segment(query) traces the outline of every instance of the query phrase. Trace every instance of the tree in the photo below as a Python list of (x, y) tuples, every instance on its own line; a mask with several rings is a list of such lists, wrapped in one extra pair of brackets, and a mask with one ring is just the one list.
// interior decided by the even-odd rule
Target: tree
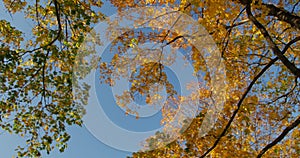
[(26, 18), (33, 21), (32, 38), (25, 38), (23, 33), (13, 26), (6, 20), (1, 20), (0, 31), (1, 29), (0, 68), (1, 92), (0, 103), (0, 124), (2, 129), (7, 132), (17, 134), (26, 138), (26, 146), (20, 146), (17, 148), (18, 156), (24, 156), (35, 157), (41, 155), (41, 151), (45, 150), (48, 154), (55, 146), (63, 153), (71, 136), (66, 131), (66, 126), (75, 124), (82, 125), (81, 117), (84, 110), (79, 104), (73, 101), (72, 90), (72, 67), (76, 53), (84, 38), (85, 34), (91, 30), (91, 26), (104, 18), (103, 14), (95, 11), (102, 5), (102, 1), (63, 1), (59, 0), (39, 1), (30, 2), (18, 0), (4, 0), (4, 4), (8, 12), (12, 15), (18, 12), (23, 13)]
[[(160, 146), (156, 143), (169, 137), (160, 133), (149, 139), (146, 145), (154, 150), (134, 153), (132, 157), (203, 157), (207, 156), (218, 157), (233, 157), (237, 155), (244, 157), (249, 157), (266, 155), (272, 157), (296, 157), (300, 155), (299, 134), (299, 89), (300, 66), (299, 33), (300, 25), (299, 2), (291, 0), (287, 1), (268, 2), (259, 0), (205, 1), (196, 0), (186, 1), (156, 1), (148, 0), (134, 1), (130, 0), (122, 1), (110, 0), (121, 11), (130, 8), (148, 6), (162, 6), (167, 5), (177, 12), (182, 12), (192, 17), (207, 30), (217, 44), (226, 69), (226, 96), (226, 100), (222, 113), (217, 117), (217, 121), (211, 130), (205, 135), (199, 138), (199, 129), (209, 108), (205, 103), (197, 116), (188, 120), (190, 124), (178, 139), (165, 146)], [(79, 95), (84, 99), (78, 102), (73, 100), (72, 86), (77, 83), (72, 82), (72, 70), (77, 52), (84, 39), (85, 35), (92, 30), (92, 26), (104, 18), (103, 14), (96, 11), (95, 7), (101, 7), (102, 2), (92, 1), (51, 1), (30, 3), (25, 1), (3, 1), (9, 13), (23, 12), (27, 18), (32, 19), (35, 25), (32, 30), (32, 39), (24, 39), (22, 32), (13, 27), (5, 20), (1, 20), (1, 48), (0, 55), (1, 67), (0, 71), (1, 77), (0, 124), (3, 130), (27, 137), (27, 146), (18, 148), (18, 156), (40, 156), (43, 150), (50, 152), (55, 144), (63, 152), (70, 137), (65, 130), (65, 126), (74, 124), (81, 125), (84, 109), (81, 105), (85, 103), (89, 86), (79, 84), (77, 88), (84, 90)], [(118, 50), (110, 62), (101, 62), (99, 66), (102, 75), (100, 80), (113, 85), (116, 78), (127, 73), (126, 66), (121, 69), (115, 65), (130, 65), (137, 66), (142, 58), (138, 57), (130, 61), (125, 51), (135, 48), (137, 52), (142, 49), (139, 45), (150, 41), (160, 43), (166, 46), (193, 49), (192, 53), (188, 55), (192, 62), (195, 73), (207, 71), (207, 66), (200, 51), (190, 42), (188, 37), (175, 31), (171, 29), (157, 29), (149, 33), (134, 30), (125, 32), (111, 43)], [(131, 88), (129, 93), (125, 93), (118, 98), (118, 104), (125, 107), (129, 102), (125, 99), (138, 93), (146, 95), (148, 103), (159, 101), (159, 96), (150, 95), (151, 87), (155, 82), (165, 86), (170, 100), (170, 105), (182, 100), (191, 101), (206, 101), (213, 93), (211, 88), (203, 86), (196, 89), (196, 94), (183, 98), (178, 94), (164, 70), (164, 65), (157, 62), (149, 62), (140, 66), (138, 70), (130, 78), (131, 83), (135, 83)], [(167, 105), (163, 112), (164, 118), (161, 122), (170, 122), (173, 118), (174, 109)], [(208, 83), (212, 82), (212, 76), (206, 75), (203, 80)], [(153, 17), (152, 26), (159, 25)], [(137, 55), (146, 55), (150, 52), (146, 51)], [(162, 51), (157, 50), (158, 58)], [(134, 113), (128, 107), (128, 113)], [(172, 63), (172, 55), (168, 58)], [(111, 23), (117, 27), (118, 23)], [(173, 19), (162, 19), (166, 21)], [(86, 64), (83, 59), (81, 63)]]
[[(299, 126), (300, 121), (299, 112), (299, 87), (298, 80), (300, 75), (299, 62), (299, 31), (300, 21), (298, 5), (298, 1), (279, 1), (273, 2), (244, 0), (224, 1), (137, 1), (127, 1), (111, 1), (120, 10), (151, 5), (158, 6), (168, 5), (174, 8), (191, 16), (207, 29), (217, 43), (226, 67), (227, 99), (224, 109), (213, 129), (203, 137), (199, 137), (199, 128), (203, 120), (205, 109), (194, 119), (186, 131), (176, 140), (166, 146), (150, 151), (133, 153), (133, 157), (203, 157), (207, 156), (218, 157), (232, 157), (236, 155), (244, 157), (260, 157), (264, 155), (272, 157), (299, 157)], [(148, 40), (159, 42), (181, 47), (195, 47), (185, 42), (190, 38), (171, 29), (156, 32), (150, 36), (144, 35), (140, 36), (130, 32), (120, 38), (123, 43), (130, 43), (130, 39), (137, 37), (139, 42), (145, 42), (144, 37)], [(196, 50), (191, 56), (195, 71), (203, 70), (203, 65), (207, 64), (202, 62)], [(148, 146), (157, 147), (154, 142), (158, 144), (168, 136), (158, 134), (148, 140)], [(160, 25), (159, 21), (153, 17), (152, 26)], [(142, 85), (134, 88), (148, 90)], [(165, 15), (165, 21), (171, 20)], [(118, 61), (124, 58), (116, 56)], [(167, 122), (173, 118), (166, 118)], [(126, 52), (126, 49), (119, 52)]]

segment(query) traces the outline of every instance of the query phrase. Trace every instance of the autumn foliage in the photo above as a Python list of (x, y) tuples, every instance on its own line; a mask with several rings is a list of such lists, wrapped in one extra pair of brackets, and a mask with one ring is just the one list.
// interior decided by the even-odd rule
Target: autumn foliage
[[(147, 146), (155, 150), (133, 153), (133, 157), (164, 157), (168, 158), (187, 157), (300, 157), (300, 132), (299, 128), (300, 92), (299, 80), (300, 76), (300, 11), (299, 2), (295, 0), (264, 1), (260, 0), (183, 0), (179, 1), (171, 0), (111, 0), (111, 3), (121, 11), (133, 8), (149, 6), (168, 6), (177, 12), (181, 12), (193, 18), (198, 24), (203, 26), (216, 43), (225, 68), (224, 79), (226, 93), (224, 106), (211, 130), (203, 136), (199, 137), (199, 129), (205, 115), (209, 108), (204, 105), (198, 115), (191, 120), (191, 124), (185, 130), (176, 140), (165, 146), (157, 148), (156, 139), (164, 139), (165, 135), (158, 133), (156, 137), (149, 138)], [(4, 5), (11, 15), (20, 12), (33, 21), (35, 25), (32, 29), (32, 38), (25, 38), (20, 30), (5, 20), (0, 20), (0, 82), (0, 122), (1, 130), (28, 138), (26, 147), (18, 147), (18, 156), (40, 156), (43, 150), (50, 152), (57, 146), (62, 153), (66, 147), (70, 136), (64, 128), (68, 125), (82, 125), (82, 116), (84, 112), (84, 99), (79, 103), (73, 100), (72, 86), (72, 70), (78, 50), (83, 42), (86, 34), (90, 32), (95, 24), (107, 18), (95, 8), (101, 7), (102, 2), (91, 0), (86, 1), (56, 0), (29, 2), (18, 0), (4, 0)], [(187, 39), (191, 38), (171, 29), (163, 29), (145, 33), (141, 31), (128, 31), (113, 41), (112, 45), (118, 50), (110, 62), (101, 62), (98, 67), (102, 75), (99, 80), (112, 86), (117, 78), (127, 73), (127, 69), (117, 69), (117, 65), (132, 65), (137, 66), (142, 58), (137, 57), (129, 62), (125, 52), (129, 49), (136, 48), (140, 45), (150, 41), (184, 49), (190, 48), (192, 53), (187, 54), (192, 64), (195, 74), (207, 71), (206, 65), (200, 51)], [(118, 97), (118, 106), (127, 107), (126, 99), (137, 93), (147, 94), (147, 104), (159, 100), (159, 95), (152, 99), (148, 94), (152, 85), (157, 82), (165, 86), (168, 94), (174, 101), (183, 100), (205, 100), (211, 97), (213, 90), (207, 87), (203, 86), (196, 90), (197, 94), (184, 98), (180, 98), (164, 71), (164, 65), (154, 62), (149, 62), (140, 66), (139, 70), (135, 76), (131, 76), (130, 82), (134, 84), (128, 93)], [(172, 118), (169, 109), (163, 109), (164, 122), (168, 122)], [(208, 75), (203, 77), (204, 81), (209, 84), (212, 77)], [(88, 87), (77, 87), (87, 92)], [(87, 93), (81, 93), (82, 98), (88, 97)], [(117, 71), (120, 76), (111, 75)], [(135, 113), (129, 109), (127, 113)], [(150, 53), (145, 51), (141, 55)], [(87, 61), (81, 60), (83, 65)], [(152, 25), (156, 26), (155, 19)]]

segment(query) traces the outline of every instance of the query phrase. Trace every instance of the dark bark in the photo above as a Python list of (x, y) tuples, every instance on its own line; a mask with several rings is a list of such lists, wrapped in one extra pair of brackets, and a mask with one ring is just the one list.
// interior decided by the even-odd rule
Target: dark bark
[[(269, 16), (273, 16), (277, 18), (278, 20), (283, 21), (289, 23), (292, 27), (300, 30), (300, 17), (288, 11), (283, 8), (278, 7), (273, 4), (262, 3), (262, 6), (267, 7), (265, 8), (269, 9), (264, 11), (268, 13), (266, 14)], [(251, 4), (252, 2), (252, 0), (238, 0), (238, 3), (240, 3), (244, 5)], [(258, 4), (258, 1), (257, 1), (253, 4)]]
[(284, 54), (278, 47), (274, 42), (273, 40), (264, 26), (256, 19), (252, 13), (251, 9), (251, 5), (249, 4), (247, 4), (246, 7), (247, 8), (246, 10), (248, 17), (253, 23), (260, 31), (263, 35), (268, 43), (273, 52), (290, 71), (296, 76), (300, 78), (300, 69), (297, 68), (294, 64), (290, 62)]
[(282, 8), (276, 7), (275, 5), (271, 4), (267, 4), (263, 3), (262, 5), (268, 8), (269, 9), (267, 15), (269, 16), (273, 16), (278, 18), (278, 20), (283, 21), (288, 23), (293, 27), (300, 30), (300, 17), (291, 13), (288, 11)]

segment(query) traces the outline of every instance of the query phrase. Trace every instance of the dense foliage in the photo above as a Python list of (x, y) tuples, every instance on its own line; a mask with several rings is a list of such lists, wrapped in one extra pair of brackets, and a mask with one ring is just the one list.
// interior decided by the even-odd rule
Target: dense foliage
[[(300, 47), (299, 43), (300, 17), (299, 1), (295, 0), (264, 1), (260, 0), (233, 0), (229, 1), (217, 0), (184, 0), (180, 1), (168, 0), (142, 0), (138, 1), (130, 0), (111, 0), (111, 3), (121, 11), (126, 9), (147, 6), (168, 6), (179, 12), (187, 14), (204, 27), (213, 38), (218, 47), (226, 69), (226, 101), (222, 112), (212, 130), (203, 137), (198, 137), (199, 129), (208, 107), (201, 107), (202, 110), (182, 135), (167, 146), (150, 151), (133, 153), (133, 157), (253, 157), (253, 155), (271, 157), (300, 157), (299, 109)], [(32, 38), (24, 37), (22, 32), (13, 26), (6, 20), (0, 20), (0, 68), (1, 91), (0, 104), (0, 125), (3, 130), (27, 138), (27, 145), (18, 147), (18, 156), (40, 156), (43, 150), (49, 152), (56, 146), (63, 152), (70, 137), (65, 128), (67, 125), (82, 124), (82, 116), (84, 109), (81, 105), (85, 101), (77, 102), (73, 101), (72, 84), (72, 69), (77, 52), (87, 33), (91, 31), (93, 25), (105, 19), (104, 15), (96, 10), (103, 3), (91, 0), (66, 1), (56, 0), (28, 2), (20, 0), (4, 0), (5, 7), (11, 15), (20, 12), (33, 21)], [(193, 50), (190, 56), (195, 72), (206, 71), (206, 65), (199, 51), (188, 41), (188, 37), (175, 30), (161, 30), (148, 33), (129, 31), (123, 34), (113, 42), (118, 48), (118, 52), (110, 62), (98, 64), (103, 75), (100, 79), (112, 85), (118, 76), (111, 77), (113, 71), (119, 71), (119, 76), (127, 71), (118, 68), (114, 65), (126, 64), (126, 50), (140, 44), (150, 41), (161, 43), (175, 47), (189, 48)], [(167, 87), (167, 91), (172, 97), (176, 93), (162, 70), (164, 66), (153, 61), (141, 66), (139, 73), (130, 81), (137, 84), (131, 87), (131, 92), (147, 93), (152, 83), (160, 83)], [(179, 99), (202, 100), (209, 98), (212, 90), (206, 87), (200, 87), (198, 93), (193, 96)], [(120, 106), (126, 106), (126, 99), (131, 93), (125, 93), (118, 100)], [(165, 109), (163, 123), (171, 119), (169, 111)], [(158, 136), (150, 141), (152, 148), (156, 147), (155, 138), (160, 139), (165, 136)], [(136, 66), (140, 62), (138, 57), (129, 64)], [(147, 104), (156, 100), (147, 96)], [(205, 77), (206, 82), (210, 82), (210, 77)], [(120, 46), (117, 42), (128, 43)], [(154, 19), (152, 26), (157, 25)], [(87, 87), (80, 87), (87, 91)], [(84, 92), (81, 97), (86, 97)]]

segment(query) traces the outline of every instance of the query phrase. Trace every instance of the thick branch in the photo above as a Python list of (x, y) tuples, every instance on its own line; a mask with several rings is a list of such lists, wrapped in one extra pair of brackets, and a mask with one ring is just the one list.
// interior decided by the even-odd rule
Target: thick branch
[(295, 76), (300, 77), (300, 69), (299, 69), (284, 56), (283, 54), (274, 42), (266, 29), (253, 15), (251, 11), (251, 5), (249, 2), (246, 6), (246, 11), (249, 18), (260, 31), (263, 35), (269, 44), (274, 53), (281, 61)]
[(300, 30), (300, 17), (291, 13), (286, 10), (282, 8), (279, 8), (272, 4), (267, 4), (263, 3), (262, 5), (268, 8), (269, 10), (268, 9), (268, 14), (266, 15), (277, 17), (278, 19), (278, 20), (287, 22), (288, 23), (293, 27), (294, 27)]
[[(283, 21), (288, 23), (293, 27), (299, 29), (300, 29), (300, 17), (288, 11), (283, 8), (280, 8), (272, 4), (261, 3), (263, 4), (261, 5), (265, 7), (269, 10), (267, 10), (267, 14), (268, 16), (272, 16), (277, 17), (278, 20)], [(251, 4), (252, 2), (252, 0), (238, 0), (238, 3), (240, 3), (244, 5)], [(257, 4), (257, 0), (255, 2), (255, 4)], [(293, 12), (294, 8), (292, 11)]]
[(257, 158), (263, 157), (262, 156), (263, 154), (278, 143), (279, 142), (292, 130), (300, 124), (300, 117), (298, 117), (294, 122), (284, 129), (282, 133), (272, 142), (263, 148), (257, 156)]

